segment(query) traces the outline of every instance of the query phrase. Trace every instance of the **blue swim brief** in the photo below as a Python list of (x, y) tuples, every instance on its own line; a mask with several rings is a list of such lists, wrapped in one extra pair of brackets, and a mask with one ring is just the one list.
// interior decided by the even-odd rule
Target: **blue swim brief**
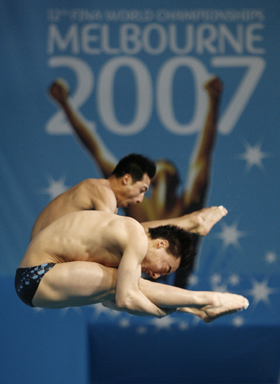
[(48, 271), (52, 269), (55, 263), (46, 263), (41, 265), (27, 268), (18, 268), (16, 272), (15, 281), (15, 287), (17, 294), (22, 301), (29, 306), (33, 307), (32, 300), (36, 292), (40, 282), (43, 277)]

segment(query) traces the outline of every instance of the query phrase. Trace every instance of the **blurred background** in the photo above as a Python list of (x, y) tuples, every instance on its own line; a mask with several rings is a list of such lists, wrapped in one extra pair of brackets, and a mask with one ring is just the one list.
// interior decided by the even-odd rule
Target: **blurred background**
[[(0, 4), (1, 125), (0, 134), (0, 224), (1, 238), (0, 281), (2, 304), (0, 308), (0, 375), (2, 383), (72, 383), (86, 384), (107, 383), (280, 383), (280, 332), (279, 191), (279, 147), (280, 141), (279, 118), (279, 24), (280, 4), (271, 0), (239, 1), (180, 0), (166, 1), (63, 0), (59, 2), (52, 0), (2, 0)], [(52, 198), (86, 178), (102, 178), (124, 156), (132, 152), (144, 154), (157, 161), (157, 175), (143, 205), (120, 213), (144, 221), (184, 214), (207, 206), (224, 205), (230, 213), (204, 238), (196, 239), (196, 260), (191, 267), (162, 282), (193, 290), (229, 291), (246, 296), (250, 302), (249, 310), (221, 318), (209, 325), (190, 315), (174, 314), (163, 319), (139, 318), (105, 309), (100, 305), (60, 310), (47, 310), (26, 307), (17, 297), (13, 285), (15, 271), (28, 245), (32, 226), (38, 214)], [(63, 89), (63, 102), (50, 91), (52, 83)], [(65, 102), (71, 108), (76, 124), (65, 115)], [(87, 140), (80, 139), (86, 131)]]

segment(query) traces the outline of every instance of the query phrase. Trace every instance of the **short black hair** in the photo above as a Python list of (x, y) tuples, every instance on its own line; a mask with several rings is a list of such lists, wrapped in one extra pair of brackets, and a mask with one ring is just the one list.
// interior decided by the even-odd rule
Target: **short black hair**
[(178, 226), (174, 225), (165, 225), (163, 226), (154, 227), (148, 229), (151, 238), (155, 239), (159, 238), (167, 240), (169, 242), (169, 246), (166, 250), (168, 253), (173, 255), (176, 259), (181, 258), (179, 269), (185, 267), (191, 264), (196, 254), (194, 250), (193, 244), (194, 238), (192, 234), (188, 232), (184, 229)]
[(120, 160), (112, 173), (115, 177), (120, 178), (126, 174), (130, 174), (134, 183), (142, 179), (144, 174), (148, 174), (149, 178), (152, 179), (155, 175), (156, 171), (156, 167), (155, 162), (150, 159), (149, 158), (139, 154), (129, 154)]

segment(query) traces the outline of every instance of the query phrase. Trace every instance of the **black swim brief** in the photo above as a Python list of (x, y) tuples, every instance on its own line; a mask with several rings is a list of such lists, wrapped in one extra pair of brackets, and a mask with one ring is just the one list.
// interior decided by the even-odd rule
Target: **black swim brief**
[(51, 269), (52, 269), (55, 263), (46, 263), (41, 265), (27, 268), (18, 268), (16, 272), (15, 281), (15, 288), (18, 295), (21, 300), (26, 304), (33, 307), (32, 300), (35, 294), (41, 280), (44, 275)]

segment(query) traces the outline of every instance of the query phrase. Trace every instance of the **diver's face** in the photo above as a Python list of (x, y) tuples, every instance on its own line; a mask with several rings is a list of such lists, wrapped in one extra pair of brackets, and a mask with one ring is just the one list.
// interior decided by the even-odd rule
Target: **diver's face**
[(118, 207), (122, 207), (126, 208), (128, 205), (132, 205), (141, 203), (143, 200), (146, 192), (148, 191), (151, 181), (148, 175), (145, 173), (143, 176), (142, 180), (140, 180), (134, 183), (132, 177), (128, 174), (124, 176), (122, 180), (123, 184), (122, 192), (118, 198)]
[(181, 258), (175, 258), (171, 253), (167, 253), (166, 249), (169, 245), (167, 240), (159, 239), (153, 239), (155, 240), (150, 240), (151, 244), (148, 249), (146, 257), (143, 260), (141, 264), (142, 272), (148, 274), (151, 278), (156, 279), (163, 275), (168, 275), (172, 273), (178, 269), (180, 264)]

